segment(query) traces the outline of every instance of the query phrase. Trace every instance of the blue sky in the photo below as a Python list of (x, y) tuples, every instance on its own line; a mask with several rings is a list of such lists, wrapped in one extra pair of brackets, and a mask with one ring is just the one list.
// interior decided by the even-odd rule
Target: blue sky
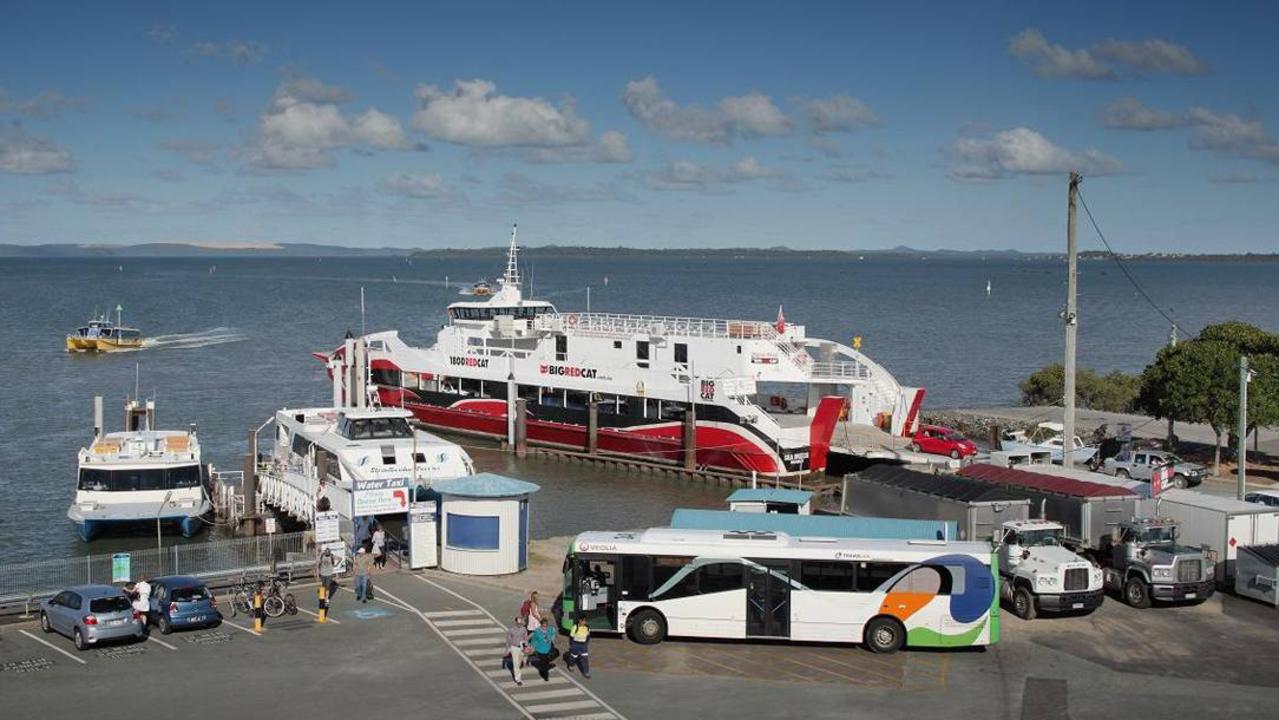
[[(1064, 246), (1065, 175), (1072, 168), (1085, 173), (1084, 195), (1113, 244), (1125, 251), (1277, 251), (1279, 243), (1279, 54), (1273, 46), (1279, 6), (1270, 4), (1079, 3), (1031, 8), (1025, 3), (642, 3), (376, 3), (129, 3), (110, 10), (57, 2), (10, 6), (0, 27), (0, 243), (313, 242), (360, 246), (461, 247), (501, 244), (511, 222), (520, 222), (525, 243), (671, 247), (760, 246), (867, 249), (907, 245), (924, 248), (1056, 250)], [(1090, 232), (1080, 235), (1084, 248), (1098, 245)]]

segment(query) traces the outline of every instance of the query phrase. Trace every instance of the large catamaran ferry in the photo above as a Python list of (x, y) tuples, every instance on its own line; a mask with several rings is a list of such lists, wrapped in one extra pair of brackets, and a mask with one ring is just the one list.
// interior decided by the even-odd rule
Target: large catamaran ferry
[(842, 421), (871, 426), (899, 436), (913, 432), (924, 389), (903, 387), (886, 370), (855, 349), (832, 341), (806, 337), (803, 325), (764, 321), (558, 311), (550, 302), (524, 298), (514, 229), (505, 272), (490, 298), (452, 303), (432, 348), (410, 347), (393, 331), (375, 332), (316, 357), (329, 364), (330, 373), (350, 374), (349, 349), (358, 346), (371, 381), (367, 389), (374, 402), (410, 410), (419, 422), (431, 428), (511, 438), (517, 397), (525, 400), (527, 442), (576, 449), (587, 448), (592, 402), (595, 406), (598, 451), (675, 462), (684, 457), (686, 413), (693, 407), (697, 467), (785, 476), (822, 468), (835, 424)]

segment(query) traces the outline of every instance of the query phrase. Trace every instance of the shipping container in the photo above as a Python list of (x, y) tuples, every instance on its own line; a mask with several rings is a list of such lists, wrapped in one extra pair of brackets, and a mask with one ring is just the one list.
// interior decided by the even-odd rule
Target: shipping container
[(1240, 546), (1269, 545), (1279, 543), (1279, 508), (1190, 490), (1170, 489), (1163, 492), (1157, 500), (1145, 500), (1141, 511), (1147, 516), (1164, 516), (1180, 521), (1180, 543), (1191, 546), (1206, 545), (1217, 553), (1217, 580), (1219, 584), (1232, 585), (1234, 578), (1236, 560)]
[(845, 476), (841, 502), (841, 512), (846, 515), (942, 520), (956, 523), (960, 540), (982, 541), (990, 539), (997, 528), (1007, 521), (1029, 519), (1029, 501), (1008, 490), (953, 475), (925, 473), (906, 469), (895, 465), (873, 465), (858, 473)]

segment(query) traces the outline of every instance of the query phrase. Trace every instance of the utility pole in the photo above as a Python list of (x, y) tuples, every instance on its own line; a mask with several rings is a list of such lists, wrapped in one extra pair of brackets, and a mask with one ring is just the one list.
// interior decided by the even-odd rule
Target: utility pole
[[(1174, 421), (1171, 415), (1167, 420), (1167, 437), (1166, 444), (1169, 451), (1176, 452), (1175, 442)], [(1171, 325), (1169, 335), (1169, 347), (1175, 348), (1178, 341), (1177, 327), (1175, 323)]]
[(1241, 355), (1239, 366), (1239, 404), (1237, 438), (1237, 499), (1243, 501), (1246, 491), (1246, 446), (1247, 424), (1247, 388), (1250, 374), (1248, 364), (1248, 357)]
[(1067, 232), (1067, 252), (1068, 266), (1066, 311), (1063, 316), (1065, 327), (1064, 403), (1062, 464), (1065, 469), (1073, 467), (1073, 444), (1075, 435), (1076, 383), (1077, 288), (1077, 253), (1076, 230), (1077, 189), (1082, 179), (1078, 173), (1071, 172), (1069, 178)]

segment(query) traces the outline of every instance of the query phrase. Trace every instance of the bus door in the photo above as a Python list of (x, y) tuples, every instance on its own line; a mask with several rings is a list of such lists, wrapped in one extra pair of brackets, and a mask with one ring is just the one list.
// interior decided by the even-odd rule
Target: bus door
[(617, 629), (618, 564), (616, 556), (602, 556), (582, 557), (578, 556), (573, 569), (573, 580), (575, 607), (574, 616), (586, 617), (589, 627), (597, 629)]
[(746, 635), (760, 637), (788, 637), (790, 633), (790, 562), (785, 560), (751, 561), (746, 566), (747, 573), (746, 612)]

